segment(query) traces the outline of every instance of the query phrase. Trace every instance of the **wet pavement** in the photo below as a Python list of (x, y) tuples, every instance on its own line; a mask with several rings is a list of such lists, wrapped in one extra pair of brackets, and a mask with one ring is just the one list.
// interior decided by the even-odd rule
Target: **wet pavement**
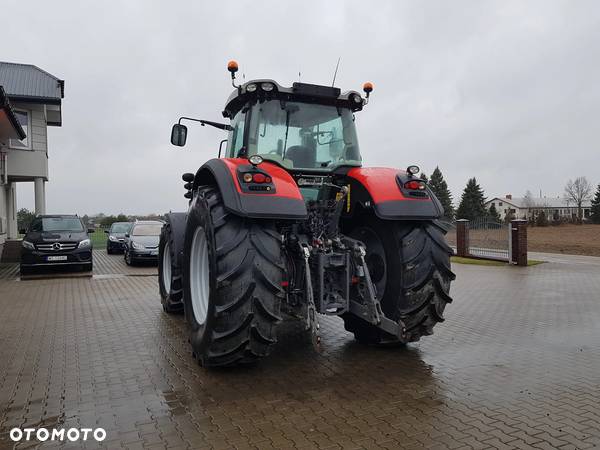
[[(553, 262), (526, 268), (453, 265), (458, 277), (451, 290), (455, 301), (446, 310), (446, 321), (435, 328), (435, 334), (403, 349), (377, 349), (356, 344), (337, 318), (322, 318), (323, 352), (316, 355), (305, 331), (296, 323), (285, 323), (280, 327), (279, 342), (272, 356), (255, 366), (205, 371), (192, 360), (183, 317), (164, 315), (159, 302), (155, 267), (126, 268), (120, 256), (97, 252), (94, 277), (18, 280), (13, 266), (0, 268), (0, 448), (13, 448), (7, 432), (13, 427), (106, 428), (107, 438), (101, 443), (108, 448), (345, 448), (589, 448), (600, 444), (600, 259), (548, 258)], [(89, 441), (66, 445), (71, 448), (95, 447), (99, 444)]]

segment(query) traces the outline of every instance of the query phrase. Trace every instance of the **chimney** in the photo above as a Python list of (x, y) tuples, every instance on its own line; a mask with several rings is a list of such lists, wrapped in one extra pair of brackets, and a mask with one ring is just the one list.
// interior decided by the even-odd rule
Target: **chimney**
[(508, 200), (512, 200), (512, 194), (508, 194), (504, 197)]

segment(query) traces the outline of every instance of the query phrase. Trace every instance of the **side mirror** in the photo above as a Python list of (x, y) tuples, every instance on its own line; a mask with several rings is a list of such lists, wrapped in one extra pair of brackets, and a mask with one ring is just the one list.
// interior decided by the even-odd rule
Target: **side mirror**
[(18, 233), (23, 235), (26, 234), (26, 229), (19, 229)]
[(130, 236), (129, 232), (128, 234), (127, 232), (125, 235), (126, 238), (129, 238)]
[(185, 145), (187, 137), (187, 127), (183, 125), (179, 124), (174, 124), (172, 130), (171, 137), (171, 141), (172, 145), (179, 146), (181, 147)]
[(90, 228), (87, 230), (88, 234), (91, 233), (95, 233), (95, 229), (91, 228)]
[(108, 230), (104, 230), (104, 233), (108, 234), (111, 232)]

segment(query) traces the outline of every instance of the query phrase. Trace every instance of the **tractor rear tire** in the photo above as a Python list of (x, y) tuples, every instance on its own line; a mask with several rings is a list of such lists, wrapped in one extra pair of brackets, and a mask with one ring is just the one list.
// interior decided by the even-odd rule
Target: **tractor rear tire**
[(357, 341), (368, 344), (393, 346), (418, 341), (422, 336), (431, 335), (436, 324), (444, 320), (443, 313), (447, 303), (453, 302), (449, 295), (450, 283), (456, 278), (450, 267), (450, 258), (452, 250), (445, 241), (444, 236), (446, 230), (437, 222), (405, 222), (387, 221), (372, 217), (367, 217), (349, 233), (352, 238), (362, 241), (366, 247), (366, 262), (384, 313), (389, 318), (395, 321), (401, 320), (405, 326), (405, 334), (403, 340), (389, 334), (354, 315), (348, 314), (344, 316), (345, 328), (355, 335)]
[(165, 312), (171, 314), (183, 312), (183, 293), (182, 278), (178, 255), (176, 255), (174, 250), (175, 246), (172, 234), (171, 224), (167, 222), (162, 228), (159, 243), (158, 272), (159, 288), (161, 299), (161, 303)]
[(183, 258), (183, 282), (185, 313), (190, 330), (190, 340), (195, 358), (204, 366), (227, 366), (243, 363), (251, 363), (268, 354), (276, 340), (276, 326), (280, 319), (280, 306), (285, 294), (281, 285), (285, 275), (280, 236), (276, 231), (272, 221), (256, 220), (236, 216), (224, 208), (220, 192), (214, 187), (203, 187), (198, 190), (191, 203), (187, 222)]

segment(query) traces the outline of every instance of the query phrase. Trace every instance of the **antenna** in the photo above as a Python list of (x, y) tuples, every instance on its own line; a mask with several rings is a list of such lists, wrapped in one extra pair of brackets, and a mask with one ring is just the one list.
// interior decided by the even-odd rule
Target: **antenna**
[(334, 74), (332, 83), (332, 87), (334, 87), (335, 82), (339, 66), (340, 60), (341, 60), (341, 56), (338, 58)]
[(301, 71), (299, 68), (298, 77), (298, 82), (300, 82), (301, 78)]

